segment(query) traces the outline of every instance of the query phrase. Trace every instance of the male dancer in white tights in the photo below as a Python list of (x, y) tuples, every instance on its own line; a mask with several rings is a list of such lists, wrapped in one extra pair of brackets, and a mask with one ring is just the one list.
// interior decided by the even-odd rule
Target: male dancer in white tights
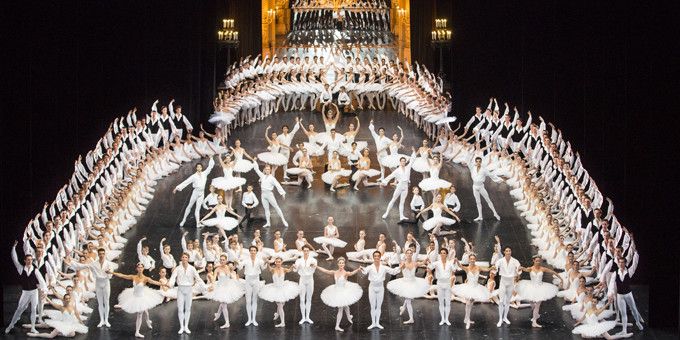
[(618, 269), (612, 275), (608, 284), (608, 295), (610, 302), (615, 299), (622, 326), (622, 330), (618, 335), (627, 336), (631, 335), (627, 332), (628, 322), (628, 308), (630, 308), (639, 330), (644, 330), (642, 322), (644, 322), (637, 308), (630, 286), (631, 278), (635, 271), (637, 266), (637, 261), (633, 261), (630, 266), (624, 257), (619, 257), (617, 260)]
[(458, 267), (454, 263), (448, 259), (449, 252), (446, 248), (442, 248), (439, 250), (440, 258), (438, 261), (433, 262), (428, 265), (428, 270), (430, 271), (434, 270), (437, 281), (437, 297), (439, 304), (439, 309), (441, 320), (439, 325), (451, 325), (449, 319), (451, 299), (451, 290), (452, 284), (451, 280), (455, 277), (454, 274)]
[(104, 248), (97, 249), (98, 259), (87, 264), (75, 263), (71, 263), (71, 257), (66, 257), (64, 262), (73, 269), (76, 270), (90, 269), (95, 278), (96, 296), (98, 303), (98, 308), (100, 319), (100, 321), (97, 327), (103, 327), (101, 326), (111, 327), (109, 321), (108, 323), (110, 294), (110, 280), (112, 276), (111, 273), (115, 270), (116, 266), (114, 263), (106, 259), (106, 253)]
[(214, 165), (214, 160), (212, 157), (209, 162), (208, 166), (204, 171), (202, 163), (196, 164), (196, 172), (189, 177), (173, 189), (173, 194), (184, 189), (187, 185), (191, 184), (193, 189), (190, 200), (185, 210), (183, 218), (180, 223), (180, 227), (184, 225), (192, 207), (195, 206), (195, 212), (194, 210), (196, 224), (200, 219), (199, 215), (204, 196), (206, 181), (207, 183), (207, 178), (211, 171)]
[(373, 120), (371, 120), (369, 125), (369, 129), (376, 145), (376, 150), (378, 151), (377, 156), (381, 174), (380, 179), (382, 180), (385, 175), (385, 170), (383, 166), (383, 158), (388, 155), (388, 147), (391, 141), (385, 134), (385, 130), (381, 126), (378, 130), (378, 133), (375, 132), (375, 129), (373, 124)]
[(500, 293), (500, 301), (498, 305), (499, 315), (499, 320), (497, 324), (497, 328), (501, 326), (504, 321), (508, 326), (511, 322), (507, 318), (514, 289), (515, 289), (515, 280), (520, 270), (521, 266), (518, 260), (512, 257), (512, 251), (510, 247), (506, 247), (504, 250), (504, 256), (496, 261), (495, 266), (500, 277), (499, 291)]
[[(285, 156), (288, 160), (290, 156), (290, 147), (294, 136), (299, 128), (299, 119), (297, 116), (295, 119), (296, 123), (292, 130), (289, 133), (289, 127), (286, 125), (283, 126), (281, 134), (277, 135), (277, 140), (283, 145), (288, 147), (282, 147), (279, 152)], [(288, 168), (288, 163), (283, 165), (283, 179), (289, 179), (288, 175), (286, 171)]]
[(289, 227), (276, 200), (273, 190), (276, 189), (281, 196), (285, 199), (285, 194), (286, 194), (281, 185), (271, 173), (271, 168), (269, 165), (265, 165), (264, 172), (260, 171), (257, 163), (253, 162), (255, 171), (260, 178), (261, 196), (261, 201), (265, 212), (266, 224), (262, 227), (270, 227), (271, 223), (270, 220), (271, 216), (270, 211), (270, 205), (274, 207), (275, 210), (281, 219), (284, 226)]
[(29, 254), (24, 255), (24, 264), (22, 265), (18, 260), (16, 249), (17, 242), (15, 241), (11, 254), (12, 259), (19, 275), (19, 281), (22, 288), (22, 291), (17, 308), (8, 327), (6, 328), (5, 333), (9, 333), (24, 312), (30, 304), (31, 309), (30, 314), (31, 333), (37, 333), (35, 326), (37, 315), (37, 309), (41, 295), (47, 290), (46, 284), (41, 274), (33, 264), (33, 256)]
[(382, 329), (384, 327), (379, 323), (381, 312), (381, 308), (384, 296), (384, 287), (385, 275), (388, 274), (395, 275), (401, 271), (400, 267), (391, 268), (385, 265), (381, 264), (381, 254), (378, 250), (373, 253), (373, 258), (374, 262), (369, 266), (361, 268), (363, 274), (368, 275), (369, 284), (368, 291), (370, 305), (371, 309), (370, 312), (372, 320), (371, 324), (367, 329), (372, 329), (376, 327)]
[(407, 219), (404, 215), (404, 205), (408, 192), (410, 180), (411, 168), (416, 157), (415, 148), (413, 151), (409, 161), (408, 159), (402, 157), (400, 160), (400, 165), (388, 176), (381, 181), (381, 185), (386, 185), (393, 177), (397, 182), (392, 198), (388, 204), (387, 208), (382, 218), (385, 219), (388, 215), (396, 200), (399, 199), (399, 210), (400, 222)]
[(317, 264), (317, 260), (310, 256), (310, 247), (306, 245), (303, 248), (303, 257), (297, 259), (293, 266), (299, 275), (299, 287), (300, 291), (299, 295), (300, 301), (301, 319), (298, 323), (301, 325), (306, 322), (313, 324), (313, 322), (310, 318), (312, 300), (312, 296), (314, 291), (314, 281), (313, 277)]
[(258, 294), (260, 289), (260, 275), (262, 271), (267, 268), (267, 264), (257, 255), (258, 249), (254, 246), (249, 246), (249, 252), (250, 256), (246, 260), (239, 263), (239, 269), (244, 269), (246, 296), (246, 308), (248, 316), (248, 320), (245, 326), (253, 325), (258, 326), (256, 319)]
[(482, 210), (482, 205), (480, 196), (484, 198), (497, 220), (500, 220), (500, 217), (496, 211), (494, 205), (490, 199), (487, 191), (484, 186), (484, 182), (487, 176), (491, 177), (495, 181), (500, 181), (500, 178), (482, 166), (482, 158), (477, 156), (474, 160), (474, 165), (472, 162), (468, 162), (469, 168), (473, 183), (473, 195), (475, 199), (478, 213), (478, 217), (474, 221), (480, 221), (483, 219)]
[(168, 281), (168, 286), (173, 286), (177, 283), (177, 298), (178, 316), (180, 323), (180, 329), (177, 334), (187, 333), (185, 334), (190, 334), (189, 324), (193, 295), (194, 285), (198, 285), (202, 288), (205, 288), (205, 284), (199, 276), (195, 267), (189, 264), (189, 254), (183, 253), (181, 257), (181, 261), (179, 265), (175, 267), (169, 280)]

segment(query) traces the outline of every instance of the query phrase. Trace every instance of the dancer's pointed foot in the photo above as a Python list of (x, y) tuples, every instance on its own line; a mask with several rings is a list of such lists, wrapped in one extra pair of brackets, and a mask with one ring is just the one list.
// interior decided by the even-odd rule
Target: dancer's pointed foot
[(336, 326), (335, 329), (336, 331), (343, 332), (344, 330), (338, 326)]
[(478, 217), (473, 220), (476, 221), (482, 221), (483, 217), (482, 219), (482, 216), (478, 216)]
[(144, 338), (144, 335), (140, 334), (142, 333), (136, 332), (135, 335), (135, 337), (140, 338)]
[(405, 311), (405, 307), (403, 306), (402, 305), (399, 309), (399, 315), (403, 315), (404, 311)]
[(511, 324), (511, 323), (507, 317), (503, 319), (503, 322), (509, 325)]
[(276, 329), (277, 328), (285, 327), (285, 323), (283, 322), (280, 323), (275, 325)]
[(409, 320), (403, 322), (403, 324), (413, 324), (414, 322), (414, 320), (413, 319), (409, 319)]
[(221, 329), (225, 329), (230, 327), (230, 323), (226, 322), (228, 323), (223, 324), (225, 325), (220, 326)]

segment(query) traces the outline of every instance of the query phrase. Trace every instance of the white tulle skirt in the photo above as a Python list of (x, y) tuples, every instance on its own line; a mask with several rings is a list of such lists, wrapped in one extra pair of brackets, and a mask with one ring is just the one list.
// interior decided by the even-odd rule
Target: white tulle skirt
[(411, 169), (420, 173), (425, 173), (429, 172), (430, 168), (430, 164), (428, 163), (428, 159), (424, 157), (417, 157), (414, 162)]
[(274, 166), (282, 166), (288, 163), (288, 157), (280, 153), (266, 152), (262, 152), (264, 153), (259, 153), (257, 156), (258, 159), (263, 162)]
[(245, 295), (244, 281), (240, 280), (231, 279), (223, 283), (216, 283), (212, 291), (207, 291), (204, 295), (206, 298), (217, 302), (229, 304), (237, 301)]
[(433, 217), (422, 223), (423, 228), (427, 231), (429, 231), (433, 229), (438, 225), (444, 225), (449, 226), (455, 224), (456, 222), (455, 220), (450, 218), (444, 217)]
[[(345, 143), (343, 144), (342, 144), (338, 151), (340, 155), (347, 157), (350, 153), (352, 149), (351, 148), (351, 143)], [(368, 147), (368, 143), (364, 141), (356, 141), (357, 145), (357, 150), (360, 152), (364, 149)]]
[(344, 169), (342, 170), (328, 171), (322, 174), (321, 177), (322, 181), (327, 184), (331, 185), (332, 184), (334, 179), (338, 176), (342, 177), (346, 177), (351, 175), (351, 170)]
[(200, 223), (206, 226), (213, 226), (221, 229), (225, 231), (230, 231), (237, 227), (239, 222), (235, 219), (230, 217), (217, 217), (213, 218), (207, 219)]
[(134, 314), (148, 310), (162, 303), (164, 298), (159, 292), (150, 288), (145, 286), (143, 289), (143, 294), (140, 296), (135, 296), (133, 292), (134, 288), (132, 287), (124, 289), (118, 297), (118, 304), (121, 309), (128, 313)]
[(317, 243), (322, 244), (326, 244), (331, 245), (338, 248), (344, 248), (347, 244), (347, 242), (341, 240), (336, 238), (332, 238), (321, 236), (319, 237), (315, 237), (313, 240)]
[(488, 289), (484, 286), (476, 282), (469, 282), (461, 284), (455, 285), (452, 289), (452, 293), (457, 296), (461, 297), (465, 299), (471, 299), (474, 301), (482, 302), (487, 301), (491, 298), (491, 294)]
[(234, 189), (242, 186), (246, 183), (246, 179), (241, 177), (217, 177), (212, 180), (211, 185), (216, 188), (222, 190), (226, 191)]
[(335, 284), (328, 286), (322, 291), (320, 296), (324, 304), (330, 307), (334, 307), (335, 308), (349, 306), (360, 300), (363, 294), (363, 290), (357, 283), (351, 282), (345, 282), (342, 286)]
[(258, 296), (262, 299), (271, 302), (286, 302), (290, 300), (295, 299), (299, 294), (299, 286), (297, 283), (290, 281), (286, 280), (281, 283), (277, 284), (272, 283), (264, 285), (260, 290)]
[(236, 161), (236, 162), (233, 169), (234, 172), (243, 173), (245, 173), (251, 171), (254, 167), (252, 162), (248, 160), (242, 159), (240, 159)]
[(577, 334), (583, 337), (595, 338), (606, 332), (607, 332), (616, 327), (616, 321), (600, 321), (600, 322), (584, 324), (575, 327), (572, 331), (573, 334)]
[(320, 156), (324, 155), (324, 149), (317, 144), (315, 143), (303, 142), (304, 146), (310, 156)]
[(347, 259), (350, 261), (358, 262), (363, 263), (371, 263), (373, 262), (372, 255), (376, 250), (375, 248), (368, 248), (370, 249), (365, 249), (361, 251), (358, 251), (346, 252)]
[(387, 284), (387, 289), (392, 293), (401, 297), (409, 299), (413, 299), (422, 297), (428, 291), (430, 286), (427, 281), (423, 278), (416, 277), (414, 278), (401, 278), (390, 281)]
[(410, 159), (410, 156), (402, 154), (392, 154), (382, 158), (381, 163), (384, 167), (393, 168), (399, 167), (401, 158)]
[(65, 315), (60, 312), (59, 315), (55, 315), (55, 318), (45, 320), (45, 324), (57, 330), (61, 334), (66, 336), (71, 334), (75, 332), (76, 333), (84, 334), (88, 332), (88, 327), (78, 322), (74, 317), (69, 315)]
[(171, 288), (169, 288), (166, 290), (161, 289), (157, 291), (163, 296), (163, 297), (171, 299), (176, 299), (177, 297), (177, 288), (175, 287)]
[(287, 174), (294, 175), (298, 176), (302, 174), (305, 175), (310, 172), (311, 172), (309, 169), (305, 168), (293, 167), (295, 168), (288, 168), (286, 171)]
[(351, 178), (353, 181), (357, 181), (359, 178), (359, 176), (363, 175), (367, 178), (374, 177), (380, 175), (380, 171), (375, 169), (369, 169), (367, 170), (357, 170)]
[(538, 283), (534, 283), (529, 280), (521, 280), (516, 286), (516, 290), (521, 299), (526, 301), (539, 302), (550, 300), (556, 296), (558, 292), (558, 287), (553, 284), (544, 282)]
[(433, 178), (431, 177), (423, 180), (417, 185), (425, 192), (436, 190), (449, 188), (452, 185), (451, 182), (437, 178)]

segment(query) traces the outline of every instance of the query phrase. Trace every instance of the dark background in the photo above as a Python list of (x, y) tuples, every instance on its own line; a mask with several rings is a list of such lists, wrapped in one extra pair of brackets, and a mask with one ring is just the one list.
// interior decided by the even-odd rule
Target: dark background
[[(420, 60), (432, 70), (438, 70), (439, 57), (428, 41), (435, 17), (448, 18), (454, 32), (452, 47), (444, 53), (444, 67), (451, 81), (455, 115), (466, 121), (476, 105), (485, 105), (491, 96), (551, 120), (581, 154), (584, 165), (597, 182), (602, 192), (613, 200), (619, 220), (633, 232), (642, 258), (636, 279), (651, 286), (650, 320), (654, 326), (678, 325), (678, 286), (677, 178), (678, 174), (677, 121), (677, 56), (671, 47), (678, 38), (670, 28), (675, 20), (671, 10), (631, 1), (476, 1), (411, 0), (412, 60)], [(100, 1), (67, 1), (3, 2), (3, 84), (0, 129), (2, 136), (2, 185), (0, 189), (1, 225), (0, 256), (4, 256), (27, 223), (70, 177), (77, 154), (86, 153), (104, 133), (112, 119), (137, 105), (144, 114), (156, 97), (164, 103), (174, 97), (193, 122), (205, 121), (211, 112), (215, 56), (219, 75), (227, 65), (224, 51), (215, 52), (215, 27), (223, 17), (234, 17), (242, 40), (240, 55), (256, 54), (260, 44), (260, 1), (188, 0)], [(10, 269), (9, 260), (1, 261), (3, 273)], [(14, 275), (3, 276), (3, 282), (13, 282)]]

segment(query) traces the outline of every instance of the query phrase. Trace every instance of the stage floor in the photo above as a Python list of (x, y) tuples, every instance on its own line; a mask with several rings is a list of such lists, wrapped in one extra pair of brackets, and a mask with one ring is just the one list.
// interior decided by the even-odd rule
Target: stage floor
[[(333, 281), (329, 275), (316, 273), (312, 312), (313, 325), (299, 326), (300, 312), (297, 298), (285, 305), (286, 328), (274, 328), (275, 304), (260, 300), (258, 304), (258, 327), (243, 327), (246, 318), (244, 298), (229, 306), (231, 329), (219, 329), (223, 321), (214, 322), (212, 317), (219, 303), (206, 300), (196, 300), (193, 305), (190, 327), (192, 335), (177, 335), (178, 325), (175, 302), (166, 303), (149, 311), (155, 328), (148, 331), (144, 325), (141, 332), (148, 338), (201, 338), (215, 336), (239, 339), (250, 338), (316, 338), (328, 336), (340, 339), (373, 338), (480, 338), (484, 337), (537, 339), (554, 338), (572, 338), (573, 319), (561, 310), (562, 299), (552, 299), (541, 306), (541, 329), (531, 329), (531, 312), (529, 308), (518, 310), (512, 309), (509, 316), (512, 325), (496, 328), (497, 307), (490, 304), (475, 304), (471, 317), (476, 323), (467, 331), (463, 325), (464, 304), (452, 302), (451, 327), (440, 327), (437, 300), (418, 299), (413, 302), (415, 325), (403, 325), (399, 312), (402, 299), (386, 291), (381, 321), (385, 329), (368, 331), (366, 327), (370, 324), (369, 305), (366, 292), (360, 301), (350, 307), (355, 321), (351, 327), (345, 319), (341, 325), (346, 332), (334, 331), (336, 310), (323, 304), (318, 294)], [(341, 238), (349, 243), (346, 249), (336, 249), (336, 258), (352, 248), (361, 227), (367, 231), (367, 247), (373, 247), (380, 232), (403, 246), (406, 231), (415, 230), (424, 248), (427, 243), (427, 233), (411, 224), (398, 224), (398, 210), (394, 207), (386, 221), (381, 218), (393, 190), (390, 186), (361, 189), (357, 192), (345, 187), (332, 194), (319, 178), (322, 168), (317, 171), (312, 189), (285, 186), (286, 200), (276, 197), (290, 225), (285, 229), (274, 212), (272, 216), (273, 226), (262, 233), (265, 246), (271, 247), (274, 230), (280, 229), (287, 244), (292, 248), (296, 230), (303, 229), (308, 240), (322, 235), (327, 216), (334, 216)], [(456, 226), (457, 234), (449, 236), (458, 239), (463, 237), (475, 244), (479, 260), (488, 261), (492, 255), (493, 235), (499, 235), (503, 245), (512, 247), (514, 256), (524, 265), (529, 265), (533, 251), (525, 222), (514, 209), (508, 186), (487, 181), (486, 187), (502, 220), (497, 222), (485, 205), (484, 215), (489, 217), (482, 222), (472, 222), (476, 212), (468, 169), (462, 166), (446, 165), (439, 176), (455, 183), (462, 206), (460, 216), (464, 222)], [(164, 236), (172, 246), (172, 252), (178, 259), (181, 250), (180, 239), (185, 229), (192, 238), (202, 238), (200, 234), (205, 231), (216, 232), (214, 228), (195, 229), (193, 217), (189, 218), (184, 229), (178, 226), (190, 194), (189, 190), (172, 195), (172, 188), (193, 172), (194, 163), (183, 165), (180, 171), (159, 181), (154, 198), (134, 228), (124, 235), (129, 241), (119, 261), (122, 273), (132, 273), (137, 260), (136, 243), (142, 236), (147, 236), (152, 255), (160, 266), (158, 244)], [(251, 156), (265, 150), (264, 131), (269, 124), (277, 133), (285, 123), (292, 127), (296, 115), (302, 117), (305, 124), (314, 123), (318, 132), (324, 129), (319, 114), (305, 113), (281, 113), (235, 132), (229, 143), (238, 137)], [(397, 124), (405, 130), (403, 145), (412, 146), (419, 146), (425, 135), (403, 116), (390, 112), (361, 112), (361, 129), (357, 139), (368, 141), (374, 157), (374, 146), (368, 127), (369, 120), (374, 117), (376, 128), (384, 126), (389, 137), (397, 130)], [(110, 329), (97, 329), (98, 316), (96, 310), (88, 322), (90, 333), (76, 338), (103, 339), (133, 338), (135, 316), (112, 308)], [(4, 318), (9, 321), (20, 292), (17, 287), (5, 287)], [(644, 319), (648, 319), (648, 288), (636, 287), (636, 299)], [(128, 281), (112, 279), (112, 305), (123, 289), (131, 286)], [(656, 330), (634, 331), (634, 338), (666, 338), (667, 333)], [(264, 224), (263, 220), (240, 232), (242, 240), (250, 242), (253, 230)], [(345, 115), (338, 124), (338, 132), (344, 132), (353, 118)], [(324, 255), (320, 255), (319, 266), (335, 269), (335, 263), (326, 261)], [(364, 275), (352, 279), (365, 288), (369, 283)], [(25, 338), (23, 331), (15, 330), (8, 338)], [(307, 140), (301, 130), (294, 138), (294, 143)], [(209, 178), (221, 176), (222, 172), (217, 165)], [(256, 183), (256, 175), (252, 172), (246, 175), (249, 183)], [(422, 177), (413, 171), (412, 184), (417, 184)], [(263, 279), (271, 283), (271, 275), (265, 272)], [(297, 282), (297, 275), (292, 273), (286, 277)], [(258, 207), (255, 214), (263, 218), (263, 210)], [(356, 268), (359, 264), (348, 262), (348, 268)], [(96, 300), (92, 299), (89, 305), (96, 309)], [(459, 241), (458, 256), (464, 251)], [(234, 200), (240, 203), (240, 194)]]

